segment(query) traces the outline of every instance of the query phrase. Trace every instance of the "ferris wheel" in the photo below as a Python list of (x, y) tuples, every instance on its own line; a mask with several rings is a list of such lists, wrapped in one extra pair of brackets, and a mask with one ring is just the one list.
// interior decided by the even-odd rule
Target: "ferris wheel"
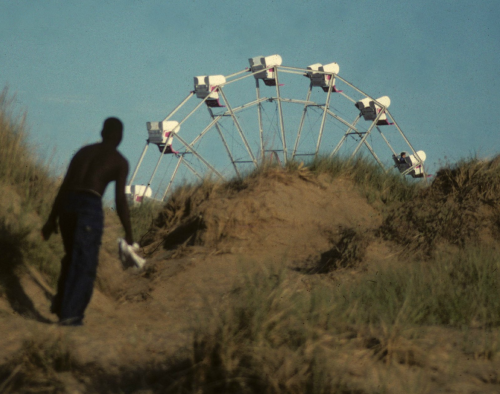
[[(316, 63), (303, 68), (284, 66), (280, 55), (254, 57), (249, 59), (249, 67), (230, 75), (204, 75), (194, 77), (194, 89), (161, 121), (147, 122), (148, 138), (127, 186), (127, 192), (134, 201), (141, 201), (144, 196), (163, 200), (176, 184), (210, 176), (225, 179), (243, 176), (269, 159), (285, 165), (290, 160), (340, 155), (354, 157), (361, 149), (369, 153), (383, 169), (397, 168), (401, 174), (426, 179), (424, 164), (426, 157), (424, 152), (415, 150), (389, 111), (391, 101), (388, 96), (374, 98), (339, 76), (340, 66), (336, 63), (324, 64)], [(144, 165), (149, 176), (140, 184), (133, 184)], [(157, 146), (152, 157), (146, 155), (151, 144)]]

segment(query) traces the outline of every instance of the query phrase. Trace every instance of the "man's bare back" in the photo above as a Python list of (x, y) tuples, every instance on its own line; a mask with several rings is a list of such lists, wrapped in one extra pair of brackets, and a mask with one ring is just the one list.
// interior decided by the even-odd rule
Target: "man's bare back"
[(133, 240), (127, 203), (125, 193), (126, 180), (129, 168), (127, 160), (116, 149), (122, 138), (122, 131), (113, 129), (117, 126), (112, 123), (106, 128), (106, 122), (115, 119), (111, 118), (106, 121), (102, 133), (103, 142), (86, 146), (80, 149), (72, 159), (48, 220), (42, 230), (43, 239), (48, 239), (53, 232), (57, 232), (57, 220), (63, 200), (69, 191), (77, 191), (90, 192), (102, 196), (109, 182), (116, 181), (115, 194), (115, 201), (117, 212), (125, 231), (125, 239), (129, 244), (133, 244)]
[(79, 150), (72, 160), (68, 170), (66, 187), (70, 190), (87, 190), (96, 192), (102, 196), (108, 184), (113, 181), (117, 181), (128, 173), (128, 163), (120, 153), (114, 148), (101, 143), (87, 146)]

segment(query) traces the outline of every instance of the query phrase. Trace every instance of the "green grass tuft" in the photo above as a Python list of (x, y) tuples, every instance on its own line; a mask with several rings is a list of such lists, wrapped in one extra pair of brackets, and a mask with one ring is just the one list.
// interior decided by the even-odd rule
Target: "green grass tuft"
[(332, 158), (320, 157), (316, 159), (309, 164), (309, 169), (316, 174), (328, 174), (334, 178), (342, 177), (353, 181), (362, 191), (370, 203), (379, 201), (386, 205), (389, 205), (396, 202), (402, 202), (409, 201), (422, 186), (422, 182), (416, 182), (408, 179), (408, 177), (402, 177), (397, 171), (384, 171), (374, 160), (359, 155), (352, 159), (336, 156)]

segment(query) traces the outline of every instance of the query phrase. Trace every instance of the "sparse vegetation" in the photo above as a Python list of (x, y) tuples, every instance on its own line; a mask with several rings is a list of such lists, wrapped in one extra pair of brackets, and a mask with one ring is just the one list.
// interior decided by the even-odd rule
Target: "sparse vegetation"
[[(432, 326), (446, 327), (466, 344), (471, 335), (470, 331), (461, 332), (462, 327), (481, 329), (476, 333), (481, 339), (470, 349), (464, 348), (464, 353), (495, 360), (499, 351), (500, 304), (495, 290), (499, 282), (500, 258), (490, 250), (471, 249), (452, 256), (439, 256), (428, 262), (410, 262), (360, 276), (354, 281), (334, 286), (326, 282), (316, 282), (312, 288), (304, 287), (299, 279), (290, 277), (286, 268), (279, 269), (280, 264), (273, 263), (237, 285), (230, 303), (214, 318), (210, 332), (203, 326), (195, 336), (191, 367), (175, 384), (180, 392), (192, 390), (204, 393), (227, 392), (298, 393), (308, 392), (375, 393), (387, 390), (394, 382), (381, 391), (370, 382), (348, 378), (351, 368), (337, 361), (361, 345), (366, 350), (355, 350), (372, 354), (387, 365), (425, 365), (433, 355), (421, 347), (425, 341), (425, 332)], [(405, 383), (399, 378), (397, 384), (401, 386)]]
[(4, 393), (31, 392), (50, 392), (55, 393), (64, 392), (64, 385), (58, 378), (58, 373), (68, 372), (72, 370), (72, 362), (69, 349), (56, 338), (49, 336), (42, 339), (28, 340), (24, 342), (17, 356), (12, 360), (12, 364), (0, 366), (0, 392)]
[(450, 243), (462, 247), (472, 243), (491, 241), (496, 242), (500, 233), (498, 224), (500, 216), (499, 206), (500, 198), (500, 158), (497, 157), (490, 161), (482, 161), (474, 158), (462, 161), (438, 171), (435, 179), (430, 187), (422, 190), (412, 199), (406, 203), (392, 210), (387, 217), (381, 231), (386, 238), (393, 239), (407, 247), (407, 251), (419, 251), (427, 254), (432, 253), (437, 245), (442, 242)]
[(339, 157), (327, 158), (319, 158), (313, 161), (309, 167), (312, 172), (316, 174), (326, 173), (335, 178), (343, 177), (351, 180), (356, 184), (371, 203), (380, 202), (385, 205), (389, 205), (396, 202), (405, 202), (409, 201), (413, 198), (416, 191), (422, 188), (422, 182), (415, 182), (408, 180), (408, 177), (401, 177), (396, 171), (386, 172), (374, 161), (366, 157), (359, 155), (352, 159)]
[[(27, 261), (46, 274), (53, 283), (57, 274), (62, 248), (54, 239), (47, 243), (43, 242), (39, 233), (43, 218), (47, 216), (57, 188), (57, 182), (50, 174), (46, 165), (39, 160), (37, 155), (33, 155), (34, 147), (27, 142), (25, 115), (17, 115), (13, 112), (12, 103), (13, 98), (9, 98), (8, 92), (5, 88), (0, 95), (0, 164), (0, 187), (2, 191), (0, 198), (0, 244), (2, 248), (2, 252), (15, 258), (1, 259), (0, 268), (5, 272), (13, 273), (17, 270), (22, 268)], [(4, 282), (2, 286), (9, 286)]]
[[(101, 350), (104, 341), (93, 348), (106, 354), (82, 360), (79, 350), (92, 344), (92, 333), (102, 334), (96, 324), (78, 331), (62, 331), (57, 327), (43, 326), (44, 336), (38, 324), (50, 323), (23, 287), (23, 272), (30, 266), (54, 284), (63, 248), (58, 239), (43, 243), (38, 233), (58, 185), (45, 166), (29, 156), (24, 118), (11, 112), (6, 90), (0, 96), (0, 185), (3, 197), (0, 201), (0, 299), (10, 306), (7, 313), (0, 302), (0, 320), (7, 322), (19, 315), (34, 321), (27, 339), (0, 366), (0, 392), (193, 393), (337, 393), (350, 394), (456, 392), (496, 392), (500, 383), (500, 318), (498, 238), (500, 234), (500, 160), (482, 161), (473, 158), (442, 168), (429, 188), (383, 170), (369, 159), (321, 158), (310, 163), (290, 162), (284, 167), (266, 164), (244, 177), (225, 183), (207, 179), (198, 184), (178, 187), (166, 204), (144, 204), (131, 208), (135, 239), (139, 240), (151, 260), (146, 271), (117, 273), (114, 257), (119, 224), (115, 214), (104, 240), (105, 268), (96, 282), (106, 300), (99, 307), (111, 311), (120, 303), (137, 304), (140, 314), (128, 320), (118, 315), (99, 320), (99, 325), (111, 324), (109, 338), (124, 338), (125, 346)], [(201, 308), (185, 300), (175, 304), (193, 280), (202, 289), (185, 297), (200, 297)], [(110, 371), (98, 364), (115, 351), (120, 362)], [(169, 307), (154, 289), (164, 287)], [(247, 271), (229, 272), (230, 264), (246, 267)], [(158, 326), (137, 327), (150, 317)], [(167, 337), (167, 345), (156, 339), (158, 329)], [(142, 354), (141, 361), (126, 362), (127, 356)], [(252, 257), (267, 247), (267, 259)], [(166, 349), (181, 340), (175, 355)], [(190, 321), (190, 329), (177, 322), (182, 317)], [(337, 200), (343, 202), (334, 210), (328, 210)], [(196, 270), (203, 266), (203, 275), (196, 276)], [(178, 280), (177, 294), (170, 288)], [(170, 332), (176, 326), (184, 332)]]
[(153, 225), (154, 221), (163, 207), (163, 204), (153, 200), (150, 200), (138, 205), (132, 206), (130, 209), (130, 217), (134, 235), (134, 239), (137, 242), (141, 242), (142, 237), (144, 236)]
[(36, 147), (28, 143), (26, 128), (26, 118), (25, 114), (15, 115), (12, 104), (13, 99), (9, 97), (8, 90), (4, 89), (0, 94), (0, 147), (0, 163), (0, 183), (4, 186), (9, 186), (18, 194), (24, 209), (33, 209), (38, 213), (43, 214), (47, 212), (48, 203), (53, 199), (56, 182), (50, 175), (47, 166), (39, 160), (38, 155), (34, 154)]
[(366, 324), (372, 325), (381, 323), (387, 325), (395, 324), (414, 325), (429, 325), (489, 327), (500, 327), (500, 303), (495, 290), (500, 280), (500, 258), (494, 249), (469, 248), (453, 254), (439, 254), (433, 259), (426, 262), (403, 259), (404, 263), (369, 275), (363, 275), (362, 281), (357, 281), (341, 290), (339, 296), (347, 300), (343, 313), (348, 315), (350, 322), (357, 325)]

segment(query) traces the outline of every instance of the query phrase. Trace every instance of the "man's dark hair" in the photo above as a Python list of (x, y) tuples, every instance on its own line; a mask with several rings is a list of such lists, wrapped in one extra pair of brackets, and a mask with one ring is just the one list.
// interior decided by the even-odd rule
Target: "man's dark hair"
[(123, 123), (119, 119), (114, 117), (110, 117), (104, 121), (103, 128), (101, 134), (104, 142), (112, 142), (118, 145), (122, 139), (123, 131)]
[(406, 152), (401, 152), (401, 155), (400, 156), (406, 155)]

